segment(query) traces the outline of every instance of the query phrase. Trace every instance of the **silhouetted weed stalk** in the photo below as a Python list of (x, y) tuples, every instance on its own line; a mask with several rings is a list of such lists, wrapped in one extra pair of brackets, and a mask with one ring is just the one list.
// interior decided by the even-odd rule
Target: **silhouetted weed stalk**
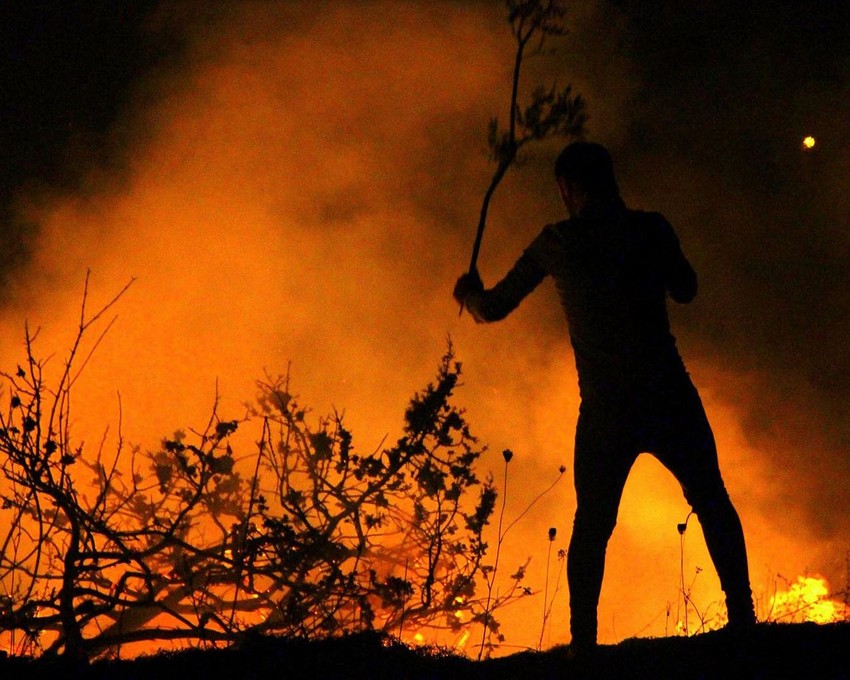
[(557, 535), (557, 530), (554, 526), (548, 529), (548, 543), (543, 605), (543, 611), (541, 629), (540, 635), (537, 647), (538, 651), (542, 650), (543, 644), (543, 639), (547, 624), (550, 618), (555, 598), (559, 590), (560, 579), (561, 575), (564, 571), (564, 565), (566, 557), (566, 550), (558, 550), (558, 559), (561, 564), (561, 568), (559, 568), (553, 594), (551, 600), (548, 595), (551, 559), (551, 555), (554, 542)]
[[(685, 536), (689, 522), (694, 513), (689, 511), (683, 523), (676, 524), (680, 539), (680, 584), (677, 602), (676, 623), (673, 632), (687, 636), (721, 627), (726, 623), (725, 607), (719, 602), (710, 603), (703, 611), (699, 608), (692, 595), (697, 578), (702, 572), (701, 566), (695, 566), (693, 578), (690, 583), (686, 583), (685, 570)], [(692, 628), (690, 617), (691, 610), (698, 620), (700, 624)], [(667, 611), (667, 621), (665, 627), (665, 634), (669, 634), (669, 620), (671, 612), (669, 605)], [(711, 614), (712, 608), (717, 608), (717, 613)]]
[[(480, 618), (483, 628), (477, 659), (482, 659), (484, 655), (492, 652), (505, 639), (500, 631), (498, 622), (491, 615), (492, 611), (514, 601), (518, 598), (533, 594), (532, 589), (521, 585), (524, 579), (530, 558), (511, 575), (509, 586), (504, 594), (494, 593), (498, 571), (502, 545), (510, 530), (545, 496), (557, 485), (566, 470), (564, 466), (559, 467), (557, 476), (550, 485), (535, 496), (529, 504), (503, 529), (504, 514), (508, 495), (508, 468), (514, 454), (511, 450), (505, 449), (502, 454), (504, 462), (502, 488), (502, 497), (497, 528), (495, 558), (492, 566), (484, 565), (481, 570), (485, 580), (487, 593), (484, 603), (484, 609)], [(495, 634), (497, 643), (492, 640)]]

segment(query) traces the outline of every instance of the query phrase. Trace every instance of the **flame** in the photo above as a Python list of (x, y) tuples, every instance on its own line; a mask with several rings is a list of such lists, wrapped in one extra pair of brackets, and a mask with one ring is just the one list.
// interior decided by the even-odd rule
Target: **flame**
[(809, 150), (814, 148), (816, 144), (816, 139), (812, 136), (807, 136), (803, 138), (802, 144), (804, 149)]
[(770, 609), (769, 620), (791, 622), (812, 622), (822, 624), (840, 622), (848, 620), (848, 607), (846, 603), (831, 598), (828, 584), (825, 578), (815, 576), (798, 576), (796, 582), (789, 584), (786, 590), (775, 593), (770, 599)]

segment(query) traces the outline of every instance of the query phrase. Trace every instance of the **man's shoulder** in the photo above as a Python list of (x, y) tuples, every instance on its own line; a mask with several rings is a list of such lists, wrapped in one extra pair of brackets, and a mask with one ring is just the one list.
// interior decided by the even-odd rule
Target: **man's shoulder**
[(551, 267), (553, 257), (557, 259), (559, 253), (562, 253), (570, 240), (571, 219), (562, 221), (546, 224), (526, 248), (523, 254), (525, 260), (535, 262), (548, 271)]
[(597, 225), (598, 220), (593, 220), (582, 217), (570, 217), (560, 221), (546, 224), (531, 244), (530, 249), (539, 249), (550, 250), (554, 248), (562, 248), (583, 241), (587, 236)]

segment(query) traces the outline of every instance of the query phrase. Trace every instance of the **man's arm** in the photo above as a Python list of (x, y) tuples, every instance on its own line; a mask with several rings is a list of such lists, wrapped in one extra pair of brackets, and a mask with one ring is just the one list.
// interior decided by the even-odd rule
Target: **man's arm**
[(683, 253), (679, 250), (678, 255), (671, 268), (668, 283), (668, 290), (671, 298), (678, 303), (689, 303), (695, 298), (697, 291), (697, 277), (695, 272)]
[(545, 278), (546, 273), (530, 250), (526, 250), (506, 276), (491, 289), (485, 289), (477, 271), (463, 275), (458, 280), (454, 290), (454, 298), (467, 308), (477, 322), (491, 322), (503, 319)]
[(697, 275), (682, 251), (679, 241), (671, 225), (663, 219), (663, 229), (666, 285), (671, 298), (678, 303), (688, 303), (693, 300), (697, 292)]

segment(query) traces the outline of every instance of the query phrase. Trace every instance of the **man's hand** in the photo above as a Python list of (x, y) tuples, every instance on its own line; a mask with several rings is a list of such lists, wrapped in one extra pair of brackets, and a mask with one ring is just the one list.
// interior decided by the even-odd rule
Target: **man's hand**
[(484, 288), (483, 283), (476, 269), (459, 277), (454, 288), (453, 295), (456, 300), (459, 304), (464, 305), (467, 298), (470, 294), (483, 292)]

